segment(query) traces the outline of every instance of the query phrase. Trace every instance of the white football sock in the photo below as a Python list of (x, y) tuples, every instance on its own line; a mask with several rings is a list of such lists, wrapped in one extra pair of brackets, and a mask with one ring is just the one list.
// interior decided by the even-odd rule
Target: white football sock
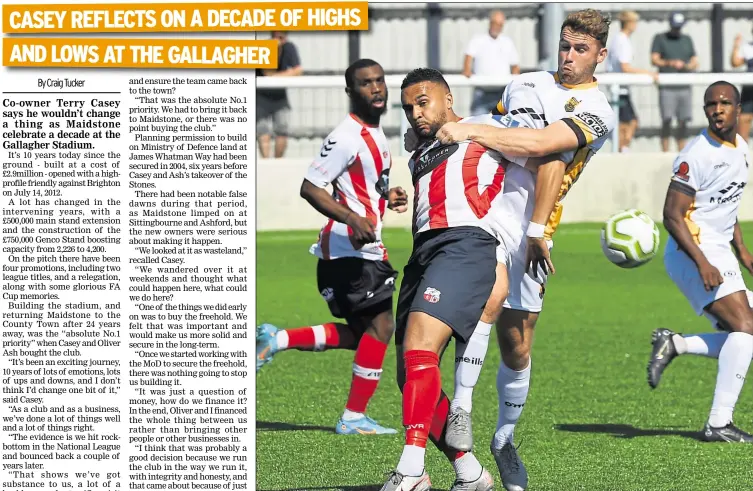
[(725, 426), (731, 422), (735, 405), (742, 389), (747, 372), (753, 356), (753, 336), (749, 334), (740, 332), (729, 333), (719, 355), (717, 382), (711, 409), (708, 421), (709, 425), (716, 428)]
[(463, 482), (471, 482), (476, 480), (481, 476), (482, 470), (482, 466), (473, 453), (469, 452), (452, 462), (453, 467), (456, 473), (457, 479)]
[(523, 371), (516, 371), (509, 368), (501, 361), (497, 376), (497, 387), (499, 407), (497, 429), (494, 436), (493, 445), (495, 449), (501, 449), (505, 443), (513, 441), (514, 428), (522, 412), (528, 394), (531, 368), (531, 359), (529, 358), (528, 365)]
[(345, 409), (343, 413), (342, 418), (344, 421), (352, 421), (360, 419), (364, 417), (363, 413), (356, 412), (346, 409)]
[(459, 407), (470, 413), (472, 408), (472, 401), (473, 389), (478, 381), (488, 346), (492, 324), (479, 321), (468, 343), (456, 342), (455, 375), (455, 386), (453, 398), (451, 402), (451, 411)]
[(396, 469), (399, 473), (409, 476), (419, 476), (423, 474), (425, 453), (425, 448), (413, 445), (405, 445), (403, 451)]
[(681, 353), (678, 348), (678, 354), (693, 354), (713, 358), (718, 358), (723, 345), (727, 339), (728, 333), (724, 332), (719, 332), (715, 333), (706, 333), (682, 336), (673, 336), (676, 348), (678, 345), (676, 338), (679, 337), (685, 345), (685, 350)]
[(276, 334), (277, 351), (281, 351), (287, 349), (289, 341), (289, 336), (286, 330), (279, 330)]

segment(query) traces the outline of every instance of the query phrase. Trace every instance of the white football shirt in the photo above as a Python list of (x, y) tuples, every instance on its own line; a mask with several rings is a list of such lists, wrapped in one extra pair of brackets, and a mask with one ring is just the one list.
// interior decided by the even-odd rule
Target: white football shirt
[(310, 165), (305, 178), (313, 184), (322, 188), (332, 184), (334, 199), (360, 216), (369, 219), (375, 226), (376, 241), (358, 248), (351, 241), (353, 230), (345, 224), (329, 219), (321, 229), (317, 243), (311, 246), (310, 252), (318, 257), (326, 260), (344, 257), (358, 257), (369, 260), (388, 260), (387, 251), (381, 240), (382, 222), (389, 191), (389, 174), (391, 159), (388, 142), (381, 127), (366, 124), (351, 113), (326, 137), (318, 154)]
[[(514, 208), (504, 204), (502, 191), (509, 162), (500, 153), (470, 141), (465, 141), (443, 146), (436, 139), (419, 147), (409, 160), (409, 168), (414, 182), (414, 235), (428, 230), (468, 226), (480, 227), (501, 242), (509, 239), (505, 227), (519, 228), (523, 217), (514, 214)], [(502, 127), (507, 125), (501, 121), (512, 118), (487, 114), (459, 120), (460, 124), (489, 124)], [(500, 213), (507, 213), (508, 220), (499, 220)]]
[(622, 63), (632, 64), (633, 58), (633, 48), (629, 38), (624, 32), (620, 31), (613, 39), (608, 49), (607, 66), (607, 71), (621, 73), (622, 71)]
[[(557, 121), (562, 121), (569, 126), (578, 138), (579, 147), (575, 150), (563, 153), (560, 157), (567, 165), (558, 200), (546, 226), (545, 239), (551, 240), (561, 219), (563, 207), (561, 202), (582, 173), (590, 159), (604, 144), (615, 127), (617, 122), (616, 116), (604, 93), (599, 90), (597, 81), (574, 86), (560, 83), (557, 72), (540, 71), (523, 74), (515, 78), (506, 88), (493, 113), (509, 115), (522, 126), (541, 129)], [(528, 194), (533, 197), (535, 182), (525, 174), (514, 173), (525, 177), (517, 185), (529, 187)], [(524, 167), (527, 160), (524, 156), (508, 159)], [(507, 185), (515, 185), (515, 178), (511, 173)]]
[(487, 76), (510, 76), (512, 66), (520, 65), (518, 52), (511, 38), (502, 34), (493, 39), (488, 33), (484, 34), (473, 37), (466, 48), (465, 53), (473, 58), (473, 74)]
[(674, 161), (672, 180), (696, 191), (694, 200), (685, 218), (686, 223), (696, 243), (700, 245), (729, 245), (733, 237), (734, 226), (737, 219), (740, 200), (748, 177), (750, 159), (748, 145), (740, 135), (736, 136), (737, 142), (736, 146), (721, 140), (706, 128), (686, 145)]

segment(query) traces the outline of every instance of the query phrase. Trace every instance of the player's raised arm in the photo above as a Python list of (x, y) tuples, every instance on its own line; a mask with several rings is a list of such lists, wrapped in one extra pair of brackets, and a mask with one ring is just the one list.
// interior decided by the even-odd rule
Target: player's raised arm
[(753, 256), (747, 248), (743, 241), (743, 237), (740, 225), (737, 219), (734, 226), (733, 239), (731, 244), (737, 255), (738, 259), (743, 266), (753, 275)]
[(471, 140), (482, 145), (512, 157), (543, 157), (550, 154), (566, 152), (576, 150), (582, 141), (570, 126), (564, 121), (557, 121), (543, 129), (525, 128), (520, 127), (512, 128), (501, 128), (478, 124), (468, 124), (448, 123), (441, 128), (437, 134), (437, 138), (444, 144), (467, 140)]
[(711, 264), (698, 246), (696, 241), (685, 219), (688, 212), (693, 203), (697, 189), (693, 175), (687, 162), (683, 161), (676, 166), (674, 175), (668, 189), (663, 210), (663, 223), (668, 232), (681, 248), (695, 263), (703, 280), (705, 289), (709, 291), (722, 283), (723, 279), (718, 269)]

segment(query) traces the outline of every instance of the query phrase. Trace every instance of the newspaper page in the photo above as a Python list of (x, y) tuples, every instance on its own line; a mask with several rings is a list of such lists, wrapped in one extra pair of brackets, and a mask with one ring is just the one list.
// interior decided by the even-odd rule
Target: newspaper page
[[(249, 3), (3, 4), (2, 132), (2, 405), (2, 489), (6, 491), (72, 489), (255, 489), (255, 389), (253, 365), (255, 302), (255, 69), (275, 69), (278, 61), (277, 41), (257, 38), (257, 31), (344, 28), (343, 17), (319, 15), (333, 4)], [(366, 3), (350, 6), (366, 27)]]

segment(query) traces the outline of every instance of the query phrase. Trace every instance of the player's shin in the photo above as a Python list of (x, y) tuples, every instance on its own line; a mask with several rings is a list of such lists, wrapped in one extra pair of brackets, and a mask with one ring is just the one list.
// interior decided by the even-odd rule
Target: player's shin
[(478, 322), (477, 327), (466, 344), (458, 340), (456, 344), (455, 371), (455, 385), (451, 409), (461, 408), (467, 412), (471, 413), (473, 390), (478, 381), (487, 351), (492, 324), (482, 321)]
[(437, 354), (430, 351), (420, 350), (410, 350), (405, 352), (405, 384), (403, 388), (403, 424), (406, 429), (405, 445), (397, 469), (399, 473), (412, 476), (419, 476), (423, 472), (425, 449), (435, 411), (441, 392), (441, 377), (439, 367), (439, 358)]
[(510, 369), (501, 361), (497, 375), (497, 388), (499, 403), (497, 429), (494, 436), (493, 445), (494, 449), (500, 449), (508, 442), (512, 442), (515, 425), (520, 417), (528, 395), (531, 366), (531, 361), (529, 357), (527, 367), (520, 371)]
[(724, 332), (718, 332), (714, 333), (705, 333), (690, 335), (682, 335), (676, 334), (671, 337), (678, 355), (686, 354), (690, 354), (713, 358), (718, 358), (722, 348), (727, 339), (728, 333)]
[(367, 333), (362, 336), (355, 354), (353, 366), (353, 375), (350, 390), (343, 417), (344, 420), (354, 420), (363, 417), (369, 402), (376, 391), (381, 376), (383, 363), (387, 349), (387, 344), (383, 343)]
[(729, 334), (719, 354), (717, 382), (708, 423), (712, 427), (717, 428), (724, 427), (732, 421), (733, 411), (743, 386), (753, 355), (753, 335), (742, 332), (734, 332)]

